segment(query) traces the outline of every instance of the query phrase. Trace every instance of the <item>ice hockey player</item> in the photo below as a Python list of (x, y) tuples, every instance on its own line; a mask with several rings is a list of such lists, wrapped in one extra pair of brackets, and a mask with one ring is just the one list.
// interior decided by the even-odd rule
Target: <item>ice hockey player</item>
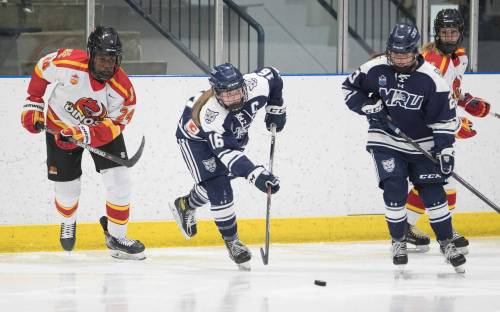
[(233, 205), (233, 191), (230, 180), (237, 177), (244, 177), (261, 191), (265, 193), (270, 186), (272, 193), (276, 193), (280, 187), (278, 178), (260, 165), (254, 165), (244, 151), (249, 140), (248, 131), (259, 109), (265, 107), (266, 112), (265, 121), (268, 131), (274, 123), (277, 133), (284, 128), (286, 121), (286, 110), (282, 96), (283, 82), (279, 72), (275, 68), (265, 67), (254, 72), (243, 75), (232, 64), (227, 63), (213, 67), (210, 73), (209, 81), (211, 88), (192, 97), (188, 101), (178, 124), (176, 135), (178, 144), (185, 162), (195, 182), (189, 194), (178, 198), (170, 205), (174, 218), (185, 238), (189, 239), (197, 234), (196, 210), (209, 202), (211, 211), (218, 229), (224, 241), (231, 259), (243, 270), (250, 270), (251, 251), (241, 242), (238, 236), (236, 215)]
[[(87, 52), (73, 49), (61, 49), (42, 58), (36, 65), (29, 84), (27, 97), (21, 117), (22, 126), (32, 133), (39, 133), (43, 124), (58, 135), (46, 134), (48, 179), (55, 182), (55, 206), (61, 217), (60, 241), (63, 249), (67, 251), (73, 250), (76, 239), (76, 215), (81, 187), (82, 170), (81, 165), (83, 149), (68, 141), (69, 137), (112, 154), (127, 158), (126, 148), (122, 132), (133, 116), (136, 103), (136, 96), (132, 85), (124, 71), (120, 67), (122, 56), (122, 46), (117, 32), (111, 27), (98, 26), (88, 37)], [(144, 246), (140, 241), (128, 239), (126, 235), (130, 209), (131, 185), (129, 169), (91, 153), (97, 171), (101, 173), (106, 192), (106, 207), (107, 217), (103, 216), (100, 221), (105, 233), (106, 243), (113, 257), (140, 260), (144, 259)], [(44, 114), (45, 105), (43, 97), (49, 84), (55, 85), (49, 99), (46, 118)]]
[[(393, 263), (398, 266), (407, 264), (408, 260), (407, 248), (405, 240), (407, 229), (407, 215), (405, 207), (408, 189), (408, 179), (412, 182), (419, 193), (429, 214), (430, 222), (447, 262), (451, 263), (457, 272), (464, 272), (463, 266), (466, 260), (463, 254), (458, 253), (452, 239), (452, 218), (448, 208), (446, 196), (443, 185), (453, 169), (455, 132), (459, 125), (456, 115), (456, 101), (451, 97), (448, 85), (434, 66), (424, 61), (418, 50), (420, 36), (416, 27), (409, 24), (396, 24), (387, 40), (386, 53), (367, 62), (347, 78), (343, 84), (346, 105), (356, 113), (367, 116), (369, 124), (367, 149), (373, 157), (378, 177), (378, 185), (383, 191), (386, 219), (392, 242), (392, 251)], [(438, 160), (439, 165), (435, 165), (416, 149), (390, 130), (388, 126), (388, 120), (435, 156)]]
[[(444, 9), (439, 11), (434, 21), (434, 27), (435, 37), (433, 42), (424, 45), (422, 49), (422, 55), (426, 61), (437, 67), (450, 87), (453, 96), (458, 102), (458, 106), (462, 108), (468, 113), (476, 117), (486, 117), (490, 110), (490, 104), (484, 100), (473, 96), (468, 93), (463, 94), (461, 88), (462, 79), (468, 64), (468, 59), (464, 48), (460, 46), (463, 38), (464, 28), (464, 20), (457, 9)], [(415, 245), (417, 250), (423, 252), (428, 251), (431, 237), (416, 227), (416, 222), (425, 211), (424, 205), (419, 197), (416, 189), (412, 188), (409, 193), (406, 205), (407, 209), (409, 228), (406, 239), (407, 243)], [(472, 123), (467, 117), (460, 117), (461, 126), (455, 137), (459, 139), (467, 139), (476, 135), (476, 131), (472, 127)], [(445, 187), (450, 213), (456, 207), (456, 183), (454, 179), (449, 179)], [(459, 252), (467, 255), (469, 242), (465, 237), (454, 230), (453, 235), (453, 241)]]

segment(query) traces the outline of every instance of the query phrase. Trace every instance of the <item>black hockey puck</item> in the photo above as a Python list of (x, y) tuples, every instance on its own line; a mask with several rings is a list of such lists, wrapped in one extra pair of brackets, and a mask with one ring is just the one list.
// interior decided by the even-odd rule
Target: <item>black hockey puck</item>
[(320, 286), (326, 286), (326, 281), (319, 280), (315, 280), (314, 283), (315, 285)]

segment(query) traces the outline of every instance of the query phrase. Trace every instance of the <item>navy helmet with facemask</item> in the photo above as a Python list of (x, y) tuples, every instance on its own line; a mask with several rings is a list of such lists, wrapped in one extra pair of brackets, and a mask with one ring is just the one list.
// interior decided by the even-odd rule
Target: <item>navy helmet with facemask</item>
[[(120, 66), (122, 58), (122, 45), (117, 32), (114, 28), (105, 26), (98, 26), (89, 36), (87, 43), (87, 52), (89, 59), (89, 69), (92, 76), (97, 80), (102, 82), (112, 78)], [(97, 54), (115, 57), (115, 62), (113, 70), (107, 70), (95, 68), (94, 60)]]
[[(437, 15), (434, 21), (434, 30), (435, 34), (434, 37), (436, 44), (437, 48), (445, 54), (450, 54), (456, 51), (460, 44), (463, 39), (464, 25), (464, 21), (459, 11), (455, 9), (443, 9), (437, 13)], [(439, 33), (442, 28), (456, 28), (459, 33), (459, 39), (455, 42), (448, 42), (444, 43), (439, 36)]]
[[(213, 67), (210, 73), (209, 81), (220, 105), (229, 110), (235, 112), (240, 111), (247, 99), (247, 94), (245, 81), (241, 72), (230, 63), (226, 63), (224, 64)], [(232, 91), (234, 91), (236, 99), (230, 102), (225, 102), (225, 95)]]
[[(417, 64), (418, 48), (420, 37), (417, 27), (413, 25), (404, 23), (397, 23), (391, 32), (387, 42), (386, 48), (386, 52), (389, 63), (399, 72), (405, 73), (413, 71)], [(390, 52), (402, 54), (413, 53), (414, 55), (413, 61), (409, 64), (403, 67), (395, 65), (390, 54)]]

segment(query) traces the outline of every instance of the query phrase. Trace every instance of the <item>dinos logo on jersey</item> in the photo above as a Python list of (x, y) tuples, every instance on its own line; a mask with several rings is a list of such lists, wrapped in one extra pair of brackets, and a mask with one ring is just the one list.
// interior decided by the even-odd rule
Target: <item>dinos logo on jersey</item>
[(96, 124), (100, 122), (106, 117), (108, 113), (106, 107), (92, 98), (81, 98), (75, 103), (67, 101), (64, 108), (71, 116), (81, 124), (88, 125), (92, 125)]
[(419, 110), (423, 102), (423, 96), (410, 93), (406, 91), (398, 89), (391, 88), (389, 89), (381, 87), (379, 89), (379, 93), (383, 100), (387, 106), (399, 106), (409, 110)]

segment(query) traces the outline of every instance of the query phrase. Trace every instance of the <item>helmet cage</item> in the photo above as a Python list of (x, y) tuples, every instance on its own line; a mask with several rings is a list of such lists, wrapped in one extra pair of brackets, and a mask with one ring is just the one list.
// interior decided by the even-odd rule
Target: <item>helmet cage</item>
[[(113, 27), (98, 26), (89, 36), (87, 44), (87, 53), (89, 57), (89, 71), (94, 78), (102, 82), (112, 78), (120, 66), (122, 59), (122, 45), (117, 32)], [(95, 59), (97, 55), (106, 55), (115, 57), (115, 63), (112, 71), (104, 70), (96, 68), (95, 63)]]
[[(218, 103), (226, 109), (232, 112), (236, 112), (240, 111), (247, 100), (248, 96), (247, 91), (246, 84), (242, 74), (232, 64), (226, 63), (221, 65), (216, 66), (211, 70), (209, 80), (211, 86), (215, 94)], [(239, 98), (233, 99), (231, 98), (239, 95)], [(238, 93), (233, 91), (236, 90), (242, 90)]]
[[(401, 23), (396, 25), (391, 32), (387, 42), (386, 49), (386, 56), (389, 64), (397, 71), (403, 73), (407, 73), (413, 71), (417, 64), (418, 48), (420, 37), (418, 30), (415, 26), (409, 24), (405, 24)], [(391, 52), (393, 53), (402, 54), (413, 53), (413, 58), (410, 63), (404, 66), (397, 65), (397, 62), (391, 57)]]
[[(459, 11), (455, 9), (444, 9), (439, 11), (434, 21), (434, 37), (436, 44), (437, 48), (445, 54), (452, 54), (457, 50), (463, 39), (463, 35), (465, 27), (464, 25), (464, 21)], [(455, 43), (445, 42), (447, 43), (442, 42), (440, 36), (439, 38), (439, 33), (442, 28), (457, 28), (460, 34), (459, 37)]]

